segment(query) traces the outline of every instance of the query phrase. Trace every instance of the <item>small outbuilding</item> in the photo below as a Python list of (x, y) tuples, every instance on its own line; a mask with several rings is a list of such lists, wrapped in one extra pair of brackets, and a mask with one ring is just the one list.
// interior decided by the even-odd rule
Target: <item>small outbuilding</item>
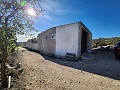
[(47, 30), (43, 32), (38, 35), (38, 45), (37, 49), (41, 52), (47, 54), (51, 54), (57, 56), (65, 56), (67, 52), (68, 53), (74, 54), (76, 58), (79, 58), (82, 53), (92, 49), (92, 34), (88, 28), (81, 22), (76, 22), (78, 23), (74, 23), (58, 26), (54, 27)]
[(29, 39), (26, 44), (26, 47), (29, 49), (34, 50), (38, 50), (38, 42), (37, 38), (33, 38), (35, 39)]

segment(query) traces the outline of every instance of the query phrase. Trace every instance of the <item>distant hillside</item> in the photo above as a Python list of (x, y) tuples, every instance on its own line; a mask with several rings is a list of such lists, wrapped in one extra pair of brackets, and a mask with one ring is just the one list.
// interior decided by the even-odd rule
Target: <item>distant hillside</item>
[(18, 46), (26, 46), (26, 42), (17, 42)]
[(93, 47), (103, 46), (110, 45), (115, 45), (119, 40), (120, 42), (120, 37), (114, 37), (112, 38), (105, 38), (93, 39), (92, 42)]

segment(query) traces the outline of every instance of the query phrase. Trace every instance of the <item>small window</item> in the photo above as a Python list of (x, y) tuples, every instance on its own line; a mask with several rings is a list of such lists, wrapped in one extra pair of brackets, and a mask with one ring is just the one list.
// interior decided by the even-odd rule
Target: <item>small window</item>
[(52, 34), (51, 37), (51, 39), (56, 39), (56, 35), (54, 34)]

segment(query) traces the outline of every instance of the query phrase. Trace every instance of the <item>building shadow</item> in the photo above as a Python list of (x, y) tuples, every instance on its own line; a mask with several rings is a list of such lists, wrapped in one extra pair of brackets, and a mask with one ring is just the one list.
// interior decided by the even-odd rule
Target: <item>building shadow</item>
[(81, 59), (83, 60), (79, 59), (78, 61), (72, 61), (64, 59), (59, 59), (51, 56), (45, 55), (41, 53), (39, 53), (40, 52), (33, 50), (31, 50), (27, 49), (30, 51), (38, 53), (42, 56), (45, 60), (51, 61), (58, 64), (69, 67), (80, 70), (95, 74), (106, 77), (117, 80), (120, 80), (120, 60), (116, 60), (114, 57), (114, 56), (113, 52), (102, 52), (98, 53), (94, 56), (97, 58), (93, 60), (89, 60)]
[[(95, 74), (106, 77), (111, 78), (116, 80), (120, 80), (120, 61), (115, 59), (114, 60), (114, 56), (112, 52), (110, 55), (112, 57), (108, 57), (109, 53), (106, 55), (105, 53), (104, 55), (100, 60), (99, 58), (95, 60), (90, 61), (92, 60), (85, 60), (71, 61), (63, 59), (59, 59), (57, 58), (51, 57), (44, 55), (42, 55), (45, 60), (48, 60), (61, 65), (69, 67), (80, 70)], [(110, 58), (108, 59), (104, 60), (106, 59), (104, 58)]]

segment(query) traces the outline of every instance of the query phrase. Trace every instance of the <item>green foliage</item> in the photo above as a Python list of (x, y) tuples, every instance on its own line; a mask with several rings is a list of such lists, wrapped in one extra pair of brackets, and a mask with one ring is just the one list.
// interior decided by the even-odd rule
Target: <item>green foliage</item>
[(16, 34), (25, 34), (31, 31), (31, 30), (35, 30), (33, 26), (33, 17), (28, 15), (26, 9), (27, 11), (26, 7), (29, 8), (34, 7), (36, 15), (39, 15), (39, 13), (42, 12), (37, 9), (39, 6), (36, 8), (35, 9), (35, 4), (39, 5), (35, 2), (40, 2), (40, 0), (14, 0), (14, 2), (10, 0), (0, 0), (0, 13), (1, 11), (0, 16), (0, 53), (1, 55), (4, 45), (8, 46), (7, 47), (7, 49), (8, 51), (6, 52), (10, 53), (12, 49), (13, 50), (16, 46), (16, 42), (17, 38), (16, 39)]
[[(14, 52), (16, 47), (16, 43), (17, 37), (16, 39), (16, 34), (25, 34), (30, 31), (33, 30), (34, 30), (33, 24), (33, 16), (29, 16), (27, 13), (27, 9), (25, 8), (32, 8), (36, 9), (34, 10), (36, 14), (36, 16), (34, 16), (35, 19), (39, 14), (41, 11), (40, 12), (38, 8), (37, 10), (40, 0), (0, 0), (0, 59), (2, 59), (1, 68), (1, 82), (2, 82), (1, 86), (3, 87), (7, 87), (7, 77), (5, 71), (6, 71), (5, 69), (5, 65), (7, 58), (9, 54)], [(37, 4), (37, 9), (35, 5), (35, 4)], [(38, 5), (37, 3), (38, 1)]]
[(27, 3), (27, 1), (26, 0), (22, 0), (21, 5), (21, 6), (25, 6)]
[(93, 39), (92, 43), (93, 41), (93, 47), (102, 46), (111, 45), (115, 45), (119, 40), (120, 42), (120, 37), (115, 37), (111, 38), (105, 38)]
[[(7, 51), (9, 55), (11, 53), (11, 49), (12, 51), (16, 46), (16, 40), (17, 40), (15, 31), (8, 27), (1, 27), (0, 30), (0, 42), (1, 40), (0, 45), (0, 52), (3, 52), (2, 50), (5, 50), (3, 48), (5, 47), (3, 47), (6, 43), (7, 47)], [(2, 53), (1, 54), (2, 57)]]

